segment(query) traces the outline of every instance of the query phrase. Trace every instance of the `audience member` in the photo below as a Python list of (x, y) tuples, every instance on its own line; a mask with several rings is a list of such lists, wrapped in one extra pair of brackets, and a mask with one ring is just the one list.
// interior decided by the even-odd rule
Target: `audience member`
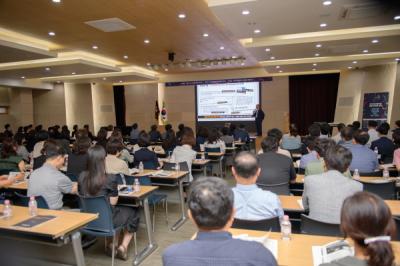
[(309, 126), (308, 131), (309, 135), (315, 137), (315, 138), (319, 138), (321, 134), (321, 129), (319, 124), (318, 123), (314, 123)]
[(331, 129), (330, 125), (326, 122), (324, 122), (320, 124), (320, 129), (321, 131), (320, 138), (328, 138), (330, 137)]
[(340, 211), (345, 198), (352, 195), (358, 191), (362, 191), (363, 188), (362, 184), (350, 178), (343, 175), (347, 170), (352, 160), (352, 155), (350, 151), (343, 146), (334, 144), (333, 146), (329, 147), (324, 158), (326, 165), (328, 171), (321, 174), (308, 176), (304, 180), (304, 189), (302, 201), (305, 209), (309, 211), (309, 217), (312, 219), (327, 223), (338, 224), (340, 223)]
[(161, 140), (161, 135), (159, 131), (158, 132), (158, 128), (157, 125), (152, 125), (150, 131), (149, 130), (150, 141), (152, 142), (156, 142)]
[(396, 150), (394, 152), (393, 159), (393, 163), (396, 167), (399, 172), (400, 170), (400, 130), (397, 130), (392, 133), (394, 143), (396, 146)]
[(226, 146), (225, 144), (220, 138), (218, 130), (215, 128), (214, 128), (209, 132), (207, 140), (204, 143), (206, 149), (209, 148), (213, 149), (214, 148), (219, 148), (220, 150), (220, 152), (224, 153), (226, 148)]
[(232, 145), (234, 141), (234, 137), (228, 133), (230, 133), (230, 132), (228, 127), (223, 127), (222, 130), (222, 136), (220, 138), (226, 145), (227, 146), (232, 146)]
[(93, 141), (95, 138), (90, 130), (89, 126), (90, 125), (86, 124), (85, 123), (84, 128), (87, 132), (87, 134), (91, 141)]
[(361, 123), (358, 121), (353, 121), (352, 125), (352, 129), (355, 131), (361, 128)]
[(79, 128), (78, 125), (75, 124), (73, 127), (73, 132), (72, 130), (71, 137), (72, 139), (76, 139), (76, 135), (78, 131)]
[(118, 157), (120, 159), (124, 160), (128, 165), (131, 163), (133, 163), (134, 159), (132, 155), (130, 153), (126, 148), (124, 144), (122, 134), (120, 129), (116, 128), (115, 128), (113, 132), (108, 141), (112, 140), (113, 139), (117, 139), (121, 144), (123, 148), (120, 153)]
[(338, 144), (349, 149), (353, 143), (352, 141), (353, 139), (353, 135), (355, 130), (351, 127), (346, 127), (341, 130), (341, 140)]
[(5, 128), (4, 133), (7, 138), (12, 138), (13, 136), (13, 132), (12, 132), (10, 124), (7, 124), (3, 127)]
[(69, 131), (68, 126), (64, 125), (63, 127), (62, 125), (61, 134), (61, 138), (70, 141), (71, 138), (70, 133), (70, 129)]
[(345, 124), (341, 123), (340, 122), (337, 126), (338, 132), (337, 134), (331, 137), (331, 139), (335, 141), (335, 143), (337, 143), (338, 144), (341, 140), (341, 131), (344, 127), (345, 129)]
[(314, 150), (316, 151), (317, 155), (317, 161), (313, 161), (308, 163), (305, 169), (305, 175), (312, 175), (321, 174), (326, 171), (326, 168), (324, 159), (326, 151), (329, 147), (335, 145), (334, 141), (333, 141), (329, 139), (321, 139), (319, 138), (315, 140), (315, 145)]
[(189, 216), (199, 230), (194, 240), (188, 240), (182, 243), (176, 244), (169, 247), (165, 250), (162, 257), (164, 266), (210, 265), (232, 265), (273, 266), (277, 265), (275, 259), (269, 250), (261, 244), (254, 241), (246, 241), (232, 238), (232, 234), (228, 231), (232, 224), (234, 219), (234, 196), (232, 190), (223, 179), (211, 177), (213, 178), (201, 178), (197, 180), (192, 184), (190, 193), (188, 198)]
[(167, 124), (166, 126), (165, 124), (165, 131), (162, 135), (162, 139), (164, 139), (162, 140), (170, 138), (172, 135), (175, 139), (176, 136), (171, 124)]
[(139, 137), (140, 130), (139, 130), (137, 122), (136, 124), (135, 122), (132, 126), (132, 128), (130, 134), (130, 139), (133, 143), (137, 143), (137, 141)]
[(173, 150), (172, 157), (171, 157), (173, 162), (179, 162), (177, 163), (185, 162), (187, 163), (189, 171), (189, 176), (188, 180), (190, 183), (193, 179), (192, 172), (192, 163), (195, 158), (196, 160), (196, 155), (197, 153), (191, 148), (194, 147), (196, 143), (195, 142), (194, 133), (192, 129), (188, 127), (185, 127), (182, 131), (180, 145), (178, 146)]
[(24, 139), (24, 135), (19, 133), (16, 133), (14, 137), (14, 145), (16, 149), (16, 154), (21, 157), (25, 162), (29, 162), (30, 160), (30, 155), (28, 151), (24, 145), (23, 146)]
[(3, 141), (0, 156), (0, 170), (7, 170), (15, 172), (25, 172), (25, 164), (22, 157), (17, 155), (16, 150), (16, 148), (11, 138), (7, 138)]
[(96, 145), (102, 146), (106, 151), (107, 139), (107, 129), (103, 127), (98, 131), (97, 137), (96, 140), (97, 138)]
[(75, 194), (77, 191), (77, 184), (74, 185), (70, 179), (59, 170), (64, 166), (65, 160), (65, 154), (64, 150), (53, 142), (46, 142), (44, 154), (46, 154), (46, 161), (43, 166), (33, 171), (30, 175), (27, 194), (29, 196), (43, 196), (49, 206), (50, 209), (61, 209), (63, 206), (63, 194)]
[(246, 129), (244, 124), (240, 124), (238, 130), (237, 128), (234, 132), (234, 137), (235, 141), (240, 141), (245, 143), (249, 142), (250, 138), (248, 133)]
[(177, 146), (178, 142), (175, 136), (175, 134), (167, 134), (165, 139), (162, 140), (162, 144), (161, 145), (167, 155), (171, 154), (175, 148)]
[(49, 139), (45, 141), (43, 147), (41, 151), (41, 155), (39, 157), (33, 158), (33, 170), (35, 170), (43, 166), (43, 165), (46, 161), (47, 158), (45, 152), (47, 148), (48, 145), (53, 145), (57, 146), (58, 145), (56, 141), (52, 139)]
[(318, 161), (319, 159), (318, 154), (315, 150), (315, 138), (311, 136), (306, 136), (304, 139), (304, 144), (306, 147), (308, 153), (301, 156), (299, 167), (300, 168), (305, 170), (310, 162)]
[(149, 135), (145, 132), (144, 131), (139, 135), (138, 144), (140, 148), (140, 149), (135, 152), (134, 155), (134, 166), (137, 168), (139, 165), (141, 161), (146, 169), (157, 169), (159, 166), (158, 160), (157, 156), (155, 152), (148, 149), (148, 147), (150, 144), (150, 139)]
[(352, 161), (350, 165), (350, 170), (353, 171), (357, 168), (360, 173), (370, 173), (379, 170), (379, 164), (377, 154), (367, 147), (366, 145), (369, 139), (369, 134), (366, 132), (360, 130), (356, 130), (353, 135), (353, 140), (354, 144), (350, 146), (350, 150), (352, 154)]
[(49, 135), (47, 131), (42, 130), (37, 132), (35, 139), (36, 137), (36, 144), (35, 144), (33, 149), (32, 156), (34, 158), (41, 156), (42, 154), (41, 152), (43, 148), (45, 140), (49, 139)]
[(123, 146), (121, 142), (117, 139), (111, 139), (107, 142), (106, 146), (106, 150), (107, 154), (105, 161), (106, 169), (106, 173), (109, 174), (119, 174), (130, 175), (128, 165), (124, 160), (118, 158), (123, 148)]
[(357, 265), (380, 266), (391, 266), (395, 265), (395, 255), (392, 246), (390, 242), (391, 238), (395, 236), (396, 228), (390, 209), (383, 200), (374, 194), (366, 192), (359, 192), (345, 199), (341, 212), (341, 220), (340, 227), (345, 237), (350, 238), (354, 244), (354, 256), (348, 256), (334, 261), (330, 263), (322, 264), (320, 266), (353, 266)]
[(182, 123), (178, 125), (178, 131), (176, 133), (176, 138), (179, 143), (181, 139), (181, 137), (182, 135), (185, 127), (186, 126)]
[(371, 144), (371, 148), (373, 151), (376, 147), (380, 156), (380, 163), (387, 164), (391, 164), (393, 161), (393, 156), (395, 148), (395, 146), (391, 140), (387, 137), (390, 127), (388, 123), (382, 123), (378, 128), (377, 130), (379, 134), (379, 139), (372, 142)]
[(286, 195), (290, 195), (289, 187), (289, 183), (295, 182), (296, 177), (296, 173), (294, 168), (292, 159), (284, 155), (277, 153), (278, 147), (278, 142), (276, 138), (269, 136), (263, 140), (261, 144), (264, 153), (258, 155), (261, 170), (261, 174), (259, 176), (257, 180), (257, 184), (263, 187), (272, 187), (278, 185), (286, 185), (286, 187), (281, 190), (281, 194)]
[(245, 220), (261, 220), (276, 217), (282, 217), (284, 213), (281, 206), (280, 201), (276, 194), (262, 189), (257, 186), (256, 182), (260, 174), (261, 170), (259, 166), (258, 158), (253, 153), (247, 152), (240, 152), (234, 157), (232, 169), (232, 173), (235, 178), (237, 185), (233, 188), (234, 196), (234, 207), (236, 211), (235, 218)]
[(368, 132), (369, 138), (368, 145), (370, 146), (372, 142), (380, 138), (379, 137), (377, 130), (376, 132), (376, 129), (378, 125), (377, 121), (373, 120), (369, 120), (368, 123)]
[(199, 126), (196, 136), (196, 147), (199, 151), (200, 145), (204, 144), (208, 137), (209, 132), (207, 128), (203, 126)]
[[(128, 257), (128, 247), (134, 233), (138, 230), (139, 222), (139, 216), (136, 208), (117, 205), (118, 199), (118, 189), (117, 176), (108, 174), (106, 174), (105, 163), (106, 154), (104, 150), (101, 146), (95, 146), (88, 149), (88, 164), (87, 171), (81, 172), (79, 179), (79, 194), (85, 197), (105, 196), (109, 201), (112, 207), (111, 209), (113, 213), (113, 223), (115, 227), (122, 227), (123, 231), (123, 238), (120, 244), (118, 245), (118, 233), (116, 237), (116, 242), (118, 246), (117, 250), (117, 257), (126, 261)], [(106, 246), (108, 254), (111, 254), (113, 248), (110, 240)]]
[(282, 145), (282, 149), (289, 150), (298, 150), (300, 149), (302, 144), (300, 135), (298, 134), (298, 130), (295, 124), (291, 124), (289, 128), (289, 133), (284, 135), (283, 134), (282, 142), (281, 147)]
[(73, 146), (72, 153), (69, 154), (68, 158), (67, 169), (67, 173), (73, 175), (77, 177), (79, 176), (81, 172), (85, 171), (87, 168), (88, 155), (87, 154), (88, 149), (91, 147), (91, 139), (88, 137), (81, 137), (83, 138), (79, 138), (74, 142)]
[[(267, 132), (267, 136), (275, 138), (278, 142), (278, 146), (277, 153), (284, 155), (290, 158), (290, 159), (292, 158), (290, 153), (288, 150), (282, 149), (280, 147), (283, 135), (281, 130), (280, 130), (276, 128), (272, 128), (274, 129), (271, 129)], [(263, 153), (263, 149), (262, 149), (257, 153), (259, 154)]]

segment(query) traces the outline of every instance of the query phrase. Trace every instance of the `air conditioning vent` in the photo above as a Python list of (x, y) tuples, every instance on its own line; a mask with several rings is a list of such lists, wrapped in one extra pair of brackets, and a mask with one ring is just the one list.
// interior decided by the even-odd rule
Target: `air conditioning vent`
[(352, 20), (363, 19), (381, 16), (385, 13), (385, 9), (380, 5), (376, 3), (370, 3), (372, 2), (368, 3), (365, 3), (353, 5), (344, 5), (341, 11), (340, 16), (341, 19)]
[(355, 98), (351, 97), (340, 97), (338, 100), (338, 106), (343, 106), (341, 107), (348, 106), (352, 106), (353, 104), (353, 99)]
[(108, 19), (89, 21), (88, 21), (84, 23), (88, 25), (104, 32), (113, 32), (129, 30), (136, 29), (136, 27), (118, 18), (108, 18)]

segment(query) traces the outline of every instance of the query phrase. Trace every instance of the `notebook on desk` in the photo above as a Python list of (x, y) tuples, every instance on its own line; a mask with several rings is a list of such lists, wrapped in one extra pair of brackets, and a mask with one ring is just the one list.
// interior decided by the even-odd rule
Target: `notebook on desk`
[(12, 226), (16, 227), (31, 228), (53, 219), (57, 217), (56, 216), (48, 215), (38, 215), (18, 223)]

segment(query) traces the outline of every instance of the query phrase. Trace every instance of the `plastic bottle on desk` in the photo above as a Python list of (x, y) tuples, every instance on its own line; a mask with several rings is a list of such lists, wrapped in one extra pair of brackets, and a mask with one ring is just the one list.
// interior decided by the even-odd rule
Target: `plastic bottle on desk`
[(205, 153), (203, 153), (205, 152), (201, 153), (201, 160), (205, 160)]
[(389, 176), (389, 171), (387, 167), (384, 167), (383, 173), (383, 177), (384, 179), (388, 179), (390, 175)]
[(180, 164), (177, 162), (175, 165), (175, 171), (178, 172), (180, 171)]
[(284, 215), (284, 216), (281, 223), (281, 231), (282, 239), (285, 240), (290, 240), (291, 238), (291, 223), (288, 215)]
[(140, 183), (138, 178), (136, 178), (134, 182), (134, 188), (133, 186), (134, 192), (140, 192)]
[(30, 197), (29, 206), (29, 215), (32, 216), (36, 216), (37, 214), (37, 203), (34, 196), (32, 196)]
[(353, 175), (353, 179), (360, 179), (360, 177), (359, 170), (357, 169), (355, 169)]
[(144, 166), (142, 160), (139, 164), (139, 173), (143, 173), (144, 171)]
[(12, 212), (12, 208), (11, 204), (9, 200), (5, 200), (4, 203), (3, 216), (4, 214), (5, 219), (7, 219), (11, 218), (13, 214)]

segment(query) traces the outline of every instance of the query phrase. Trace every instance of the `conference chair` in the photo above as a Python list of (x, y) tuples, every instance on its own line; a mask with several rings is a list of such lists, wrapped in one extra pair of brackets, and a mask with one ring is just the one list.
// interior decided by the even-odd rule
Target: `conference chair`
[[(380, 171), (370, 172), (360, 172), (359, 174), (360, 176), (373, 177), (382, 177), (383, 173), (381, 169)], [(354, 171), (350, 171), (351, 175), (353, 175)]]
[[(17, 198), (15, 204), (15, 205), (19, 206), (28, 207), (29, 205), (30, 197), (28, 196), (23, 195), (17, 192), (14, 192), (14, 193)], [(49, 209), (49, 207), (46, 201), (43, 197), (44, 196), (35, 196), (35, 199), (37, 203), (37, 207), (40, 208), (45, 209)]]
[(388, 200), (392, 200), (396, 198), (396, 181), (394, 180), (389, 180), (386, 182), (380, 183), (364, 182), (360, 181), (363, 185), (363, 190), (366, 191), (373, 193), (379, 196), (383, 199)]
[(225, 176), (224, 175), (223, 169), (222, 162), (224, 158), (224, 156), (213, 156), (208, 153), (219, 153), (221, 152), (221, 149), (217, 147), (215, 148), (213, 148), (205, 147), (205, 152), (209, 154), (208, 155), (209, 158), (212, 165), (218, 165), (219, 175), (221, 177)]
[(278, 195), (290, 195), (289, 183), (285, 182), (286, 183), (274, 184), (261, 184), (257, 183), (257, 184), (261, 189), (265, 190), (270, 191)]
[(145, 169), (150, 169), (154, 170), (157, 169), (158, 166), (157, 166), (155, 162), (151, 161), (143, 161), (144, 170)]
[(270, 218), (256, 221), (239, 219), (235, 218), (232, 225), (232, 228), (246, 229), (249, 230), (268, 231), (279, 232), (280, 230), (280, 222), (279, 217), (272, 217), (274, 218)]
[[(114, 227), (113, 220), (113, 215), (109, 201), (105, 196), (90, 197), (86, 197), (80, 196), (81, 206), (81, 211), (87, 213), (94, 213), (100, 216), (95, 220), (86, 225), (81, 231), (82, 233), (93, 236), (100, 237), (113, 237), (112, 245), (113, 247), (117, 244), (115, 240), (116, 240), (116, 235), (122, 230), (122, 226)], [(134, 233), (135, 256), (137, 253), (137, 248), (136, 233)], [(114, 266), (115, 250), (116, 249), (112, 248), (112, 266)]]
[(78, 176), (74, 174), (70, 173), (65, 174), (67, 175), (69, 179), (73, 182), (78, 182)]
[(310, 218), (304, 214), (302, 214), (301, 217), (301, 233), (304, 234), (315, 235), (332, 236), (341, 237), (342, 235), (339, 224), (334, 224), (322, 222), (315, 220)]
[(399, 241), (400, 241), (400, 217), (396, 216), (393, 216), (393, 218), (396, 224), (396, 239), (394, 240)]

